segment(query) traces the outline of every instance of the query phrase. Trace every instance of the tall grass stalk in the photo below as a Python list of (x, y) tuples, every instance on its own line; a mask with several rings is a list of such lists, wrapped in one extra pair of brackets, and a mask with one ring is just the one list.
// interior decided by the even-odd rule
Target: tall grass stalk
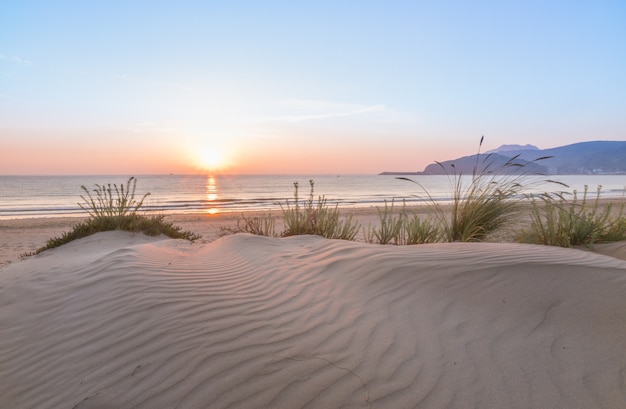
[[(524, 198), (523, 194), (530, 186), (539, 182), (531, 176), (542, 176), (537, 174), (531, 175), (518, 160), (519, 155), (509, 158), (502, 164), (496, 166), (497, 162), (492, 154), (487, 154), (481, 159), (480, 150), (482, 146), (483, 138), (481, 138), (471, 179), (468, 183), (461, 172), (457, 172), (455, 165), (451, 164), (448, 170), (441, 162), (436, 162), (444, 171), (448, 179), (452, 195), (450, 204), (443, 204), (436, 200), (420, 182), (407, 178), (401, 177), (397, 179), (406, 180), (416, 184), (425, 194), (436, 223), (440, 226), (442, 241), (482, 241), (495, 231), (515, 221), (520, 212), (520, 201)], [(540, 157), (532, 162), (540, 161), (550, 157)], [(549, 182), (563, 184), (559, 182), (545, 180)]]
[(84, 203), (78, 203), (80, 207), (88, 213), (90, 217), (94, 218), (127, 216), (136, 214), (143, 204), (145, 198), (151, 194), (146, 192), (139, 200), (135, 200), (135, 195), (137, 179), (131, 176), (125, 184), (121, 184), (118, 188), (117, 184), (97, 185), (93, 191), (94, 195), (82, 184), (81, 189), (85, 192), (86, 196), (80, 195)]

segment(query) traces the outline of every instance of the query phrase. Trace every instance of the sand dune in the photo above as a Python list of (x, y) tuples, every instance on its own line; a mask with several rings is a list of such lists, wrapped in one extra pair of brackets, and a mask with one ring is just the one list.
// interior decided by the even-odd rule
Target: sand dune
[(444, 244), (398, 247), (329, 240), (307, 236), (278, 239), (247, 235), (228, 236), (207, 245), (117, 232), (97, 234), (0, 269), (0, 408), (181, 408), (626, 408), (626, 261), (577, 250), (514, 244)]

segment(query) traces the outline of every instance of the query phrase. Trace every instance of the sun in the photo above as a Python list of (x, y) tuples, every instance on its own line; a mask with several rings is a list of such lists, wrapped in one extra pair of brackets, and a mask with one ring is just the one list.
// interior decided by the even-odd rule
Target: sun
[(206, 169), (212, 169), (210, 170), (216, 169), (221, 167), (223, 159), (221, 154), (219, 150), (212, 148), (208, 149), (208, 148), (201, 151), (199, 157), (200, 166)]
[(211, 143), (211, 140), (203, 143), (189, 144), (186, 149), (186, 154), (187, 165), (190, 171), (202, 173), (215, 174), (227, 171), (232, 165), (231, 150), (226, 146), (219, 142)]

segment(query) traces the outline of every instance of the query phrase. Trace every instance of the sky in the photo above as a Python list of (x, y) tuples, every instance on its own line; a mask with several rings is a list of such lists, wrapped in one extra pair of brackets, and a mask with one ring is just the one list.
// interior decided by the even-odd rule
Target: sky
[(626, 1), (611, 1), (367, 1), (237, 1), (19, 1), (5, 0), (0, 7), (0, 174), (166, 174), (170, 173), (281, 174), (374, 174), (384, 171), (419, 171), (432, 162), (474, 154), (484, 134), (483, 151), (505, 144), (532, 144), (544, 149), (588, 140), (626, 140)]

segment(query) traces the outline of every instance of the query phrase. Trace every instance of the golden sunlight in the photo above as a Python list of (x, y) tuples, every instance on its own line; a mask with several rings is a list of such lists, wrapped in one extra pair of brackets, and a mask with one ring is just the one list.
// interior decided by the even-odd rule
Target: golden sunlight
[(205, 212), (209, 214), (218, 214), (218, 208), (211, 206), (213, 202), (218, 199), (218, 192), (216, 180), (212, 175), (207, 178), (206, 191), (206, 198), (208, 206)]
[(221, 155), (219, 151), (215, 149), (210, 149), (208, 148), (200, 152), (200, 165), (207, 169), (214, 169), (219, 168), (222, 164), (222, 159)]
[(218, 174), (227, 170), (232, 166), (229, 149), (220, 142), (214, 142), (208, 141), (195, 144), (190, 144), (186, 147), (188, 166), (195, 172), (210, 175)]

